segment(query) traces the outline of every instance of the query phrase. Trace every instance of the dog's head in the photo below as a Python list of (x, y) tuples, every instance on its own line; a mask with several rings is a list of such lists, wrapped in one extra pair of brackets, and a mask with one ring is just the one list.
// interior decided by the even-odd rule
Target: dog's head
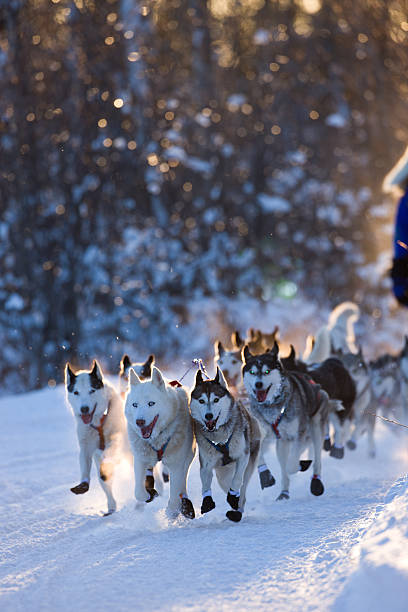
[(369, 377), (369, 373), (368, 366), (364, 359), (361, 347), (359, 347), (357, 353), (348, 352), (348, 353), (337, 352), (338, 357), (354, 379), (357, 387), (357, 393), (361, 392), (366, 385)]
[(173, 404), (169, 396), (164, 378), (158, 368), (152, 367), (152, 375), (150, 379), (142, 381), (132, 367), (129, 372), (129, 385), (125, 403), (125, 415), (129, 424), (136, 433), (143, 439), (155, 438), (159, 432), (163, 430), (174, 417), (173, 412)]
[(278, 394), (282, 383), (282, 366), (278, 357), (279, 353), (279, 347), (275, 341), (273, 348), (269, 351), (261, 355), (253, 355), (247, 346), (244, 347), (242, 354), (244, 364), (242, 371), (243, 379), (245, 387), (249, 395), (259, 403), (264, 403), (267, 399), (272, 398)]
[(220, 368), (225, 378), (231, 386), (236, 387), (239, 383), (241, 379), (241, 367), (242, 369), (241, 351), (237, 348), (230, 351), (225, 349), (220, 341), (216, 341), (214, 349), (215, 351), (214, 362), (214, 366)]
[(101, 368), (95, 359), (91, 371), (81, 371), (74, 373), (69, 363), (66, 364), (65, 373), (65, 383), (67, 398), (75, 416), (82, 420), (84, 424), (89, 425), (93, 423), (99, 424), (99, 421), (106, 409), (106, 397)]
[(122, 358), (120, 363), (119, 380), (119, 386), (121, 394), (124, 395), (128, 389), (129, 375), (130, 368), (133, 368), (141, 380), (145, 380), (151, 378), (152, 372), (152, 368), (155, 362), (155, 357), (153, 354), (149, 355), (149, 356), (145, 362), (140, 362), (132, 363), (128, 355), (126, 353)]
[(210, 432), (216, 430), (227, 422), (230, 417), (230, 410), (233, 399), (228, 389), (227, 383), (220, 369), (217, 366), (217, 372), (215, 378), (211, 380), (204, 380), (199, 369), (197, 373), (194, 387), (191, 393), (190, 404), (190, 409), (192, 418), (203, 426), (204, 429)]

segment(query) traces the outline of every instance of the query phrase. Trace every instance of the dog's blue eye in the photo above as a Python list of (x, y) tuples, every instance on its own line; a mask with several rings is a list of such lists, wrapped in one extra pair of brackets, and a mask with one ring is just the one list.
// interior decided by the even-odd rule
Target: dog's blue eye
[(214, 403), (217, 403), (219, 400), (219, 398), (214, 398)]
[(149, 401), (148, 404), (148, 406), (152, 406), (156, 404), (155, 403), (154, 401)]
[(138, 404), (135, 402), (131, 405), (136, 408), (137, 408)]
[(199, 403), (202, 404), (206, 403), (205, 402), (204, 399), (199, 399)]

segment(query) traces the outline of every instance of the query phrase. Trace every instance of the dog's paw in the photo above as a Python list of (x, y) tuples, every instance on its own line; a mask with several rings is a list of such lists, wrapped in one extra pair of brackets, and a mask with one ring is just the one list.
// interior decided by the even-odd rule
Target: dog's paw
[(70, 489), (73, 493), (77, 495), (86, 493), (89, 489), (89, 483), (85, 481), (83, 481), (78, 485)]
[(216, 505), (212, 497), (210, 496), (205, 496), (203, 499), (201, 507), (201, 513), (204, 514), (214, 509)]
[(115, 509), (108, 509), (108, 511), (101, 516), (106, 517), (111, 515), (116, 511), (116, 507)]
[(169, 474), (167, 472), (163, 471), (162, 474), (163, 479), (164, 483), (168, 483), (169, 481)]
[(299, 463), (299, 471), (304, 472), (309, 468), (312, 463), (312, 460), (300, 460)]
[(229, 490), (227, 496), (227, 501), (233, 509), (234, 510), (238, 510), (240, 497), (239, 495), (235, 495)]
[(322, 482), (318, 476), (313, 476), (310, 487), (311, 493), (316, 496), (318, 496), (322, 495), (324, 491), (324, 487)]
[(276, 501), (287, 500), (289, 500), (289, 491), (285, 490), (284, 489), (276, 499)]
[(267, 469), (260, 472), (259, 473), (259, 477), (262, 491), (265, 487), (266, 488), (270, 487), (274, 485), (276, 481), (269, 469)]
[(351, 450), (355, 450), (357, 447), (357, 445), (355, 441), (351, 439), (346, 443), (348, 449)]
[(330, 451), (332, 446), (330, 438), (328, 437), (329, 438), (325, 438), (323, 445), (323, 449), (326, 451)]
[(330, 451), (330, 456), (334, 458), (341, 459), (344, 457), (344, 447), (340, 447), (332, 446), (331, 450)]
[(226, 512), (226, 516), (230, 521), (235, 522), (240, 522), (242, 517), (242, 512), (238, 510), (231, 510)]
[(148, 495), (149, 493), (149, 497), (146, 501), (146, 503), (150, 503), (151, 502), (158, 496), (158, 491), (157, 493), (156, 489), (152, 488), (152, 489), (147, 490)]
[(194, 508), (192, 503), (188, 498), (182, 497), (181, 500), (181, 513), (186, 517), (190, 519), (194, 519), (195, 517), (195, 513)]

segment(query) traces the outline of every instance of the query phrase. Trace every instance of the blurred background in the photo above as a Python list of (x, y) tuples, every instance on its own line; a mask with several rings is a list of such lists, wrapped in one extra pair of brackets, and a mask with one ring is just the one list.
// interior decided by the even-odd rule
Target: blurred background
[(401, 335), (401, 315), (390, 293), (387, 273), (391, 260), (391, 236), (395, 202), (381, 194), (381, 180), (408, 144), (408, 2), (403, 0), (62, 0), (0, 0), (0, 345), (0, 389), (7, 393), (59, 383), (66, 360), (84, 368), (95, 355), (113, 373), (125, 349), (135, 361), (154, 351), (163, 361), (209, 355), (215, 336), (262, 323), (267, 332), (282, 321), (287, 335), (316, 330), (333, 306), (346, 298), (358, 302), (365, 316), (364, 332), (374, 348), (390, 333), (390, 320)]

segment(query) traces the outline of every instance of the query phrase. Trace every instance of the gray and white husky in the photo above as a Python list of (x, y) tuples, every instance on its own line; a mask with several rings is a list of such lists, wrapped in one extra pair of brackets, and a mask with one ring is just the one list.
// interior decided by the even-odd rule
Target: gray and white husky
[(216, 341), (214, 347), (214, 364), (215, 368), (219, 367), (221, 370), (229, 386), (234, 388), (239, 392), (242, 385), (242, 378), (241, 374), (242, 368), (242, 361), (241, 352), (242, 346), (236, 345), (230, 350), (225, 349), (220, 341)]
[(374, 434), (376, 418), (376, 406), (372, 396), (372, 388), (370, 375), (368, 367), (363, 357), (361, 348), (359, 348), (358, 353), (343, 353), (340, 351), (336, 354), (349, 372), (354, 381), (356, 388), (356, 398), (353, 407), (353, 420), (351, 436), (347, 443), (347, 447), (352, 450), (356, 449), (358, 439), (366, 432), (368, 437), (368, 449), (370, 457), (375, 457), (376, 452), (375, 447)]
[(152, 367), (152, 378), (143, 382), (131, 367), (129, 374), (129, 387), (125, 402), (125, 414), (127, 421), (129, 438), (134, 458), (135, 488), (135, 497), (140, 502), (151, 502), (157, 493), (155, 490), (147, 491), (145, 487), (145, 470), (162, 461), (169, 471), (170, 481), (170, 495), (166, 513), (171, 517), (177, 516), (180, 512), (189, 518), (194, 518), (194, 508), (187, 495), (187, 475), (195, 453), (195, 443), (191, 419), (188, 406), (188, 397), (184, 388), (167, 384), (158, 368)]
[(277, 500), (289, 499), (289, 474), (306, 470), (313, 461), (300, 459), (301, 454), (309, 445), (313, 446), (314, 455), (313, 464), (314, 473), (311, 483), (311, 492), (317, 496), (325, 492), (321, 477), (321, 456), (323, 439), (329, 413), (330, 401), (327, 394), (305, 374), (284, 370), (278, 357), (279, 349), (276, 341), (273, 349), (265, 354), (253, 356), (246, 345), (243, 351), (244, 364), (243, 369), (243, 378), (250, 400), (250, 412), (259, 420), (263, 435), (261, 446), (261, 453), (269, 443), (276, 439), (277, 453), (282, 475), (282, 490)]
[(122, 403), (119, 396), (111, 385), (104, 380), (101, 369), (98, 363), (94, 361), (91, 371), (80, 371), (74, 374), (69, 363), (66, 364), (65, 373), (66, 399), (72, 410), (77, 426), (77, 433), (80, 450), (79, 460), (80, 464), (81, 482), (70, 490), (75, 494), (84, 494), (89, 490), (91, 467), (93, 458), (97, 469), (99, 480), (107, 498), (109, 515), (116, 510), (116, 502), (113, 495), (112, 486), (114, 467), (127, 449), (126, 423), (124, 417)]
[(200, 370), (197, 372), (195, 386), (191, 392), (190, 405), (199, 452), (203, 502), (201, 508), (202, 514), (211, 511), (215, 506), (212, 496), (211, 485), (214, 471), (221, 487), (227, 495), (227, 501), (232, 509), (225, 514), (230, 521), (240, 522), (245, 505), (247, 486), (255, 467), (260, 444), (260, 430), (257, 420), (251, 416), (241, 403), (237, 402), (229, 392), (227, 383), (220, 369), (218, 368), (214, 379), (204, 381)]

